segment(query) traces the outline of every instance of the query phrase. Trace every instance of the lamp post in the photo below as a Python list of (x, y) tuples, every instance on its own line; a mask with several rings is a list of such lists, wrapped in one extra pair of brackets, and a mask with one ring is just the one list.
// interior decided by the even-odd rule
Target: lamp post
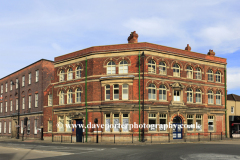
[[(20, 86), (19, 79), (17, 83), (16, 81), (16, 85), (18, 85), (18, 94), (17, 92), (18, 96), (18, 122), (17, 131), (17, 135), (16, 139), (19, 139), (19, 132), (20, 124), (19, 123), (20, 119), (19, 121), (20, 117), (20, 106), (19, 108), (20, 104)], [(12, 85), (15, 85), (13, 81), (12, 80)]]
[(141, 56), (143, 59), (143, 133), (142, 142), (144, 142), (144, 129), (145, 131), (144, 123), (145, 125), (144, 120), (144, 92), (145, 88), (144, 83), (144, 67), (145, 69), (144, 61), (145, 55), (143, 51)]

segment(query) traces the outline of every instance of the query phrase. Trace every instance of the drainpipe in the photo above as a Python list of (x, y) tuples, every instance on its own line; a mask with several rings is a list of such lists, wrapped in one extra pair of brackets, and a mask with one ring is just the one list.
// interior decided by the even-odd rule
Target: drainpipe
[[(141, 117), (140, 112), (140, 50), (139, 53), (138, 57), (139, 61), (138, 60), (139, 64), (139, 124), (140, 126), (140, 115)], [(141, 136), (140, 138), (141, 131), (139, 126), (139, 140), (140, 142), (141, 140)]]
[(85, 70), (85, 99), (86, 113), (86, 142), (87, 142), (88, 128), (87, 129), (88, 119), (87, 104), (87, 58), (86, 56), (85, 65), (86, 63)]
[(225, 83), (225, 133), (227, 139), (227, 97), (226, 84), (226, 64), (225, 67), (224, 73)]

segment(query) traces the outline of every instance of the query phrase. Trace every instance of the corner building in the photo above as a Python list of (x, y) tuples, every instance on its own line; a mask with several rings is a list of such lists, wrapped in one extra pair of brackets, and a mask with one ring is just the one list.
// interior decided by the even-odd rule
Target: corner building
[[(226, 68), (226, 59), (222, 58), (216, 57), (212, 49), (206, 54), (192, 52), (189, 45), (183, 50), (145, 42), (138, 43), (138, 34), (134, 31), (129, 35), (127, 44), (123, 44), (91, 47), (54, 58), (54, 82), (45, 90), (44, 107), (44, 134), (45, 138), (61, 135), (65, 136), (73, 135), (75, 141), (82, 141), (82, 134), (88, 137), (88, 141), (95, 141), (96, 128), (89, 128), (83, 131), (75, 128), (65, 127), (69, 124), (86, 124), (86, 116), (87, 118), (87, 124), (94, 124), (94, 119), (98, 118), (98, 124), (105, 124), (105, 126), (97, 129), (101, 135), (101, 141), (113, 141), (113, 133), (120, 140), (127, 140), (133, 134), (136, 141), (138, 139), (139, 129), (130, 127), (123, 127), (107, 128), (106, 124), (138, 124), (140, 119), (140, 124), (187, 124), (189, 125), (198, 123), (202, 127), (194, 128), (179, 128), (175, 129), (167, 128), (162, 128), (158, 126), (144, 129), (145, 140), (148, 140), (151, 135), (155, 138), (170, 136), (171, 139), (182, 139), (186, 136), (200, 133), (225, 134), (225, 81), (224, 72)], [(139, 90), (140, 91), (140, 118), (139, 116)], [(143, 133), (143, 129), (141, 129), (141, 137)], [(145, 56), (141, 56), (143, 52)]]

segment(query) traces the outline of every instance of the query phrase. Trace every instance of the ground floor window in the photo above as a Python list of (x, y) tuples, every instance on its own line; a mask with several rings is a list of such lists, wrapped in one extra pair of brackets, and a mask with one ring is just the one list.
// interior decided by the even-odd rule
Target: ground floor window
[(4, 133), (6, 133), (6, 122), (4, 122)]
[(167, 123), (167, 114), (160, 114), (159, 117), (160, 127), (160, 131), (166, 131), (166, 126), (165, 126)]
[(27, 125), (27, 134), (30, 134), (30, 120), (28, 120)]
[(148, 119), (149, 123), (149, 131), (156, 131), (156, 114), (149, 114), (148, 118), (149, 120)]
[(0, 122), (0, 133), (2, 133), (2, 122)]
[(9, 133), (11, 133), (11, 126), (12, 128), (11, 122), (9, 122)]
[(122, 114), (122, 131), (124, 132), (128, 132), (129, 131), (128, 128), (129, 122), (129, 118), (128, 114)]
[(105, 114), (105, 130), (106, 132), (110, 132), (110, 114)]
[(72, 132), (72, 128), (71, 123), (72, 125), (72, 120), (70, 116), (66, 116), (66, 124), (67, 124), (66, 128), (66, 132)]
[(48, 132), (52, 132), (52, 121), (48, 121)]
[(119, 127), (120, 129), (119, 123), (120, 125), (119, 121), (120, 123), (119, 118), (119, 114), (114, 114), (114, 132), (119, 132)]
[(36, 118), (34, 121), (34, 134), (37, 134), (37, 122), (38, 122)]
[(196, 115), (196, 125), (197, 123), (196, 130), (198, 131), (202, 131), (202, 115)]
[(187, 115), (187, 119), (188, 129), (186, 130), (191, 131), (193, 131), (193, 126), (192, 128), (193, 122), (193, 115)]
[(208, 131), (214, 131), (214, 116), (208, 116)]
[(23, 119), (21, 122), (21, 134), (23, 134), (24, 124), (23, 123)]
[(59, 116), (58, 119), (58, 132), (64, 132), (64, 116)]

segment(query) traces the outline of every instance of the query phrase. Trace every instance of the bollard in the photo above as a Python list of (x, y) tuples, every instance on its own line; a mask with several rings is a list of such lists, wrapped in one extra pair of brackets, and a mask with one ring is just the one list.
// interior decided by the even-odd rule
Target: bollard
[(115, 133), (114, 135), (114, 144), (115, 142)]
[(221, 133), (221, 141), (222, 139), (222, 131)]
[(200, 133), (198, 133), (198, 141), (200, 141)]
[(210, 142), (211, 140), (211, 131), (210, 133)]
[(151, 144), (152, 142), (152, 133), (151, 135)]
[(132, 135), (132, 144), (133, 142), (133, 133)]
[(170, 144), (170, 133), (168, 133), (168, 141)]
[(61, 143), (62, 141), (62, 134), (61, 136)]

